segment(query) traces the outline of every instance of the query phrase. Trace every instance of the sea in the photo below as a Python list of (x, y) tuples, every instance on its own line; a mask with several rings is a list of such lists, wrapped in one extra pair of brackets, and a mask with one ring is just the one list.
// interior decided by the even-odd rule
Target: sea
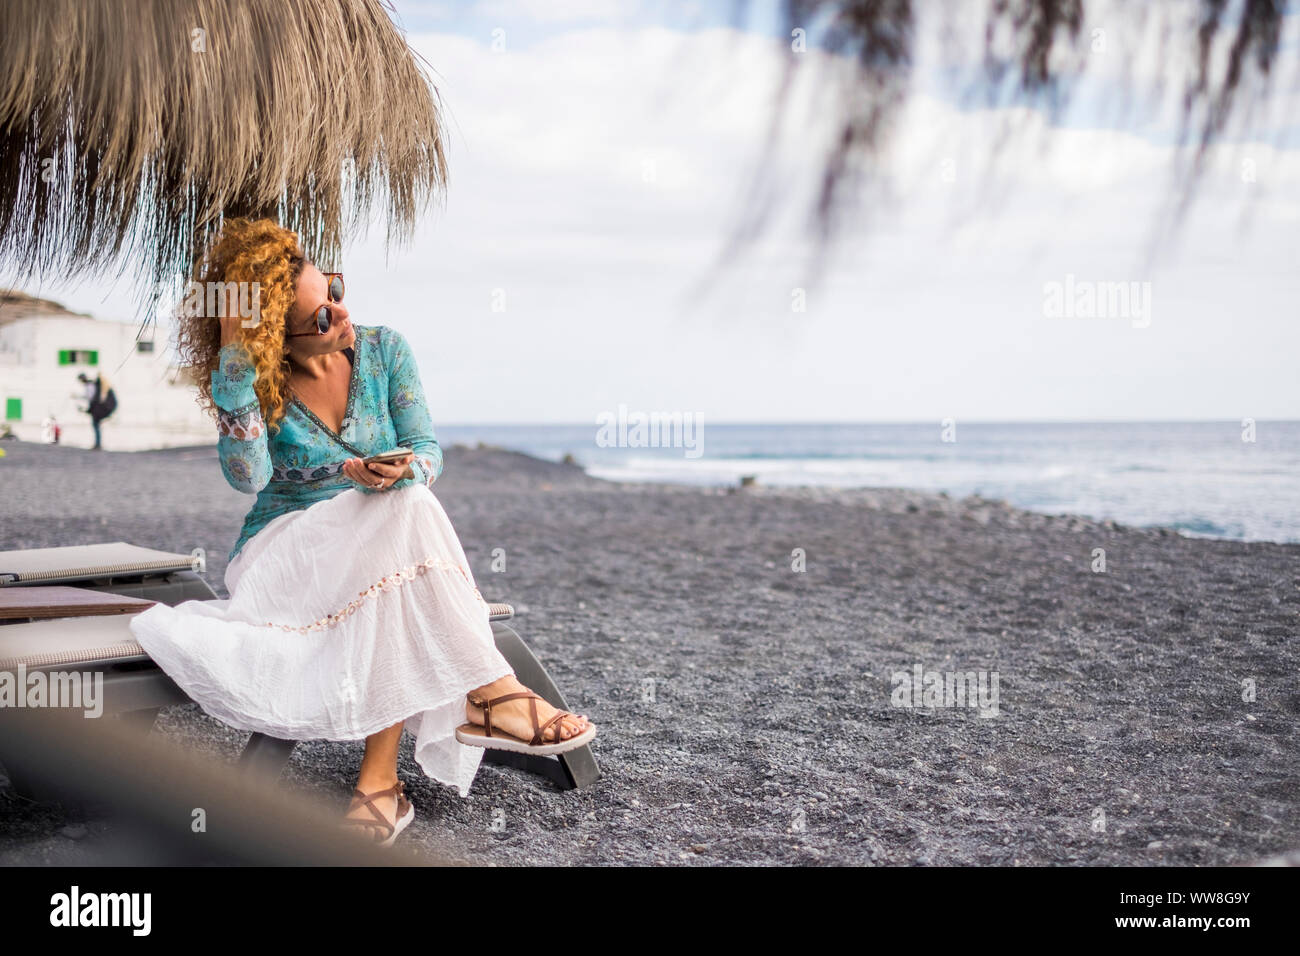
[(1300, 544), (1300, 421), (1088, 423), (711, 424), (697, 420), (694, 427), (652, 437), (649, 447), (635, 447), (636, 431), (587, 425), (438, 425), (435, 432), (441, 445), (487, 443), (557, 462), (569, 455), (593, 476), (622, 481), (650, 481), (715, 486), (735, 485), (746, 475), (767, 486), (896, 487), (1000, 499), (1024, 509), (1051, 514), (1077, 514), (1131, 525), (1172, 527), (1185, 535)]

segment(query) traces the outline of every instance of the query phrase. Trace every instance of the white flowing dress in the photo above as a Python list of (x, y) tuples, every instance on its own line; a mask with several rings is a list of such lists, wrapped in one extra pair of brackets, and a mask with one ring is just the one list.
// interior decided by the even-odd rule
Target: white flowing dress
[(496, 648), (486, 607), (451, 522), (429, 486), (414, 484), (369, 495), (353, 489), (273, 519), (247, 542), (225, 571), (229, 599), (155, 605), (131, 619), (131, 630), (146, 652), (206, 713), (235, 728), (287, 739), (357, 740), (402, 721), (415, 738), (415, 757), (425, 774), (467, 795), (484, 750), (457, 742), (454, 728), (466, 722), (465, 694), (514, 671)]

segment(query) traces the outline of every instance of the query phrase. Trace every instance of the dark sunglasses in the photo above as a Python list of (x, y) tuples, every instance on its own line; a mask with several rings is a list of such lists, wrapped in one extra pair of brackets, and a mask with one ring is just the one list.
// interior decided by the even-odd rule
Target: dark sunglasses
[[(333, 323), (333, 311), (329, 304), (319, 306), (313, 316), (316, 326), (315, 331), (286, 334), (285, 338), (309, 335), (323, 335), (328, 333)], [(345, 289), (342, 273), (322, 273), (329, 279), (328, 290), (329, 299), (334, 303), (342, 301)]]

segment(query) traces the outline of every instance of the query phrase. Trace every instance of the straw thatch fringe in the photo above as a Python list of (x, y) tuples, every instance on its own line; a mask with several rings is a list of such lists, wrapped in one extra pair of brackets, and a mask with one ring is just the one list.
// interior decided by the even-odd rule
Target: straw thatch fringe
[(407, 239), (423, 206), (447, 186), (441, 108), (413, 53), (379, 0), (5, 0), (0, 5), (0, 268), (18, 280), (54, 281), (117, 266), (134, 271), (155, 297), (188, 270), (225, 216), (272, 217), (299, 234), (309, 254), (327, 268), (337, 260), (342, 240), (364, 227), (371, 209), (385, 204), (389, 243)]

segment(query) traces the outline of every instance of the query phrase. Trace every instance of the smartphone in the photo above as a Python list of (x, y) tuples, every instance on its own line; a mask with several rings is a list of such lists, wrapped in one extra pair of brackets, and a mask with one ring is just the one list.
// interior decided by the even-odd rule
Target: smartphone
[(395, 463), (400, 461), (412, 453), (412, 450), (407, 448), (398, 448), (381, 453), (361, 459), (363, 464), (378, 463)]

